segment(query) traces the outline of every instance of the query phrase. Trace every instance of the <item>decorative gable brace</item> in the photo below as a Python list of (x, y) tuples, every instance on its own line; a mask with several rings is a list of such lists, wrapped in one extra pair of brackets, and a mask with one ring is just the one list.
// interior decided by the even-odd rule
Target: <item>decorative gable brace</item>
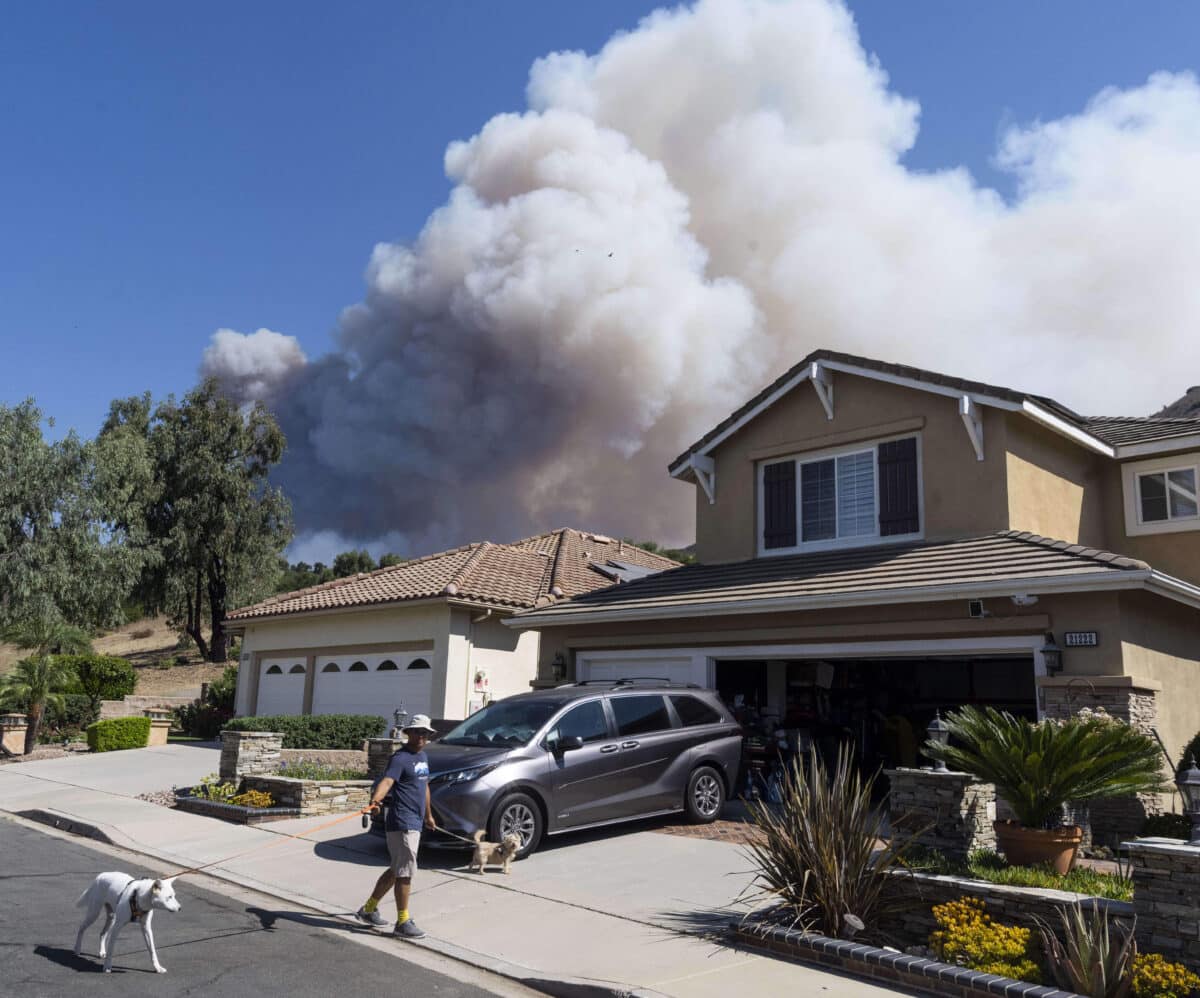
[(965, 394), (960, 397), (959, 404), (959, 411), (967, 433), (976, 454), (978, 461), (984, 461), (983, 431), (982, 415), (977, 404), (970, 395)]
[(708, 498), (710, 505), (715, 502), (715, 461), (711, 456), (693, 454), (690, 460), (691, 466), (700, 484)]
[(833, 404), (833, 387), (832, 372), (824, 365), (819, 362), (813, 362), (809, 367), (808, 377), (826, 413), (827, 419), (832, 421), (834, 417)]

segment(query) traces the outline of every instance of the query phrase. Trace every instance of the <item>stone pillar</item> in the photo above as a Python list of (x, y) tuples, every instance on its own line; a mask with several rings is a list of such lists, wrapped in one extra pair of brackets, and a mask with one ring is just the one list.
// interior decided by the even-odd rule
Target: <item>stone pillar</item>
[(221, 731), (222, 744), (219, 775), (222, 780), (236, 780), (245, 775), (260, 775), (279, 772), (281, 765), (281, 754), (283, 734), (266, 732)]
[(379, 738), (372, 738), (367, 740), (367, 764), (368, 778), (374, 781), (383, 776), (390, 758), (405, 743), (405, 739)]
[[(1082, 709), (1101, 710), (1114, 718), (1130, 724), (1152, 737), (1158, 719), (1157, 698), (1163, 687), (1159, 681), (1132, 676), (1059, 676), (1037, 678), (1038, 695), (1043, 717), (1050, 719), (1064, 719), (1077, 715)], [(1095, 843), (1116, 846), (1121, 840), (1139, 835), (1146, 816), (1162, 811), (1161, 801), (1155, 794), (1092, 801), (1084, 813), (1076, 807), (1073, 822), (1082, 825)]]
[(1136, 935), (1140, 950), (1161, 953), (1169, 960), (1181, 962), (1194, 972), (1200, 972), (1200, 848), (1174, 839), (1150, 838), (1124, 843), (1129, 853), (1134, 890), (1133, 904), (1137, 920)]
[(979, 782), (972, 774), (902, 768), (885, 771), (890, 781), (889, 814), (893, 837), (913, 837), (921, 846), (936, 850), (950, 857), (962, 859), (975, 849), (994, 849), (996, 844), (993, 823), (996, 817), (996, 794), (994, 784)]
[(25, 752), (25, 742), (27, 730), (27, 716), (21, 713), (0, 714), (0, 743), (7, 754), (22, 756)]
[(151, 725), (147, 747), (152, 747), (166, 745), (168, 740), (168, 735), (171, 724), (171, 711), (151, 708), (143, 711), (143, 715), (150, 719)]

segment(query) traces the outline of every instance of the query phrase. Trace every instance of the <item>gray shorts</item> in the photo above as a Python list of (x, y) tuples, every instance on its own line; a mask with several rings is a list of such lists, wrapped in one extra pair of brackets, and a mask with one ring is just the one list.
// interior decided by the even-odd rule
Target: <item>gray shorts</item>
[(421, 831), (386, 831), (386, 839), (391, 861), (390, 869), (397, 878), (412, 878), (417, 870), (417, 857), (421, 835)]

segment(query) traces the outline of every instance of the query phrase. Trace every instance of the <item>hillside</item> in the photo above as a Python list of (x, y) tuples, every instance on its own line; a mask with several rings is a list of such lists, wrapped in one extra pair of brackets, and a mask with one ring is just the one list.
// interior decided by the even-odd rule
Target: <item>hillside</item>
[[(137, 695), (198, 696), (201, 683), (212, 681), (221, 675), (224, 667), (200, 662), (196, 649), (176, 650), (178, 634), (167, 625), (164, 617), (137, 621), (95, 639), (92, 646), (97, 653), (122, 657), (130, 661), (138, 675)], [(23, 655), (16, 648), (0, 643), (0, 674), (6, 672)], [(186, 658), (186, 664), (176, 664), (176, 658)]]

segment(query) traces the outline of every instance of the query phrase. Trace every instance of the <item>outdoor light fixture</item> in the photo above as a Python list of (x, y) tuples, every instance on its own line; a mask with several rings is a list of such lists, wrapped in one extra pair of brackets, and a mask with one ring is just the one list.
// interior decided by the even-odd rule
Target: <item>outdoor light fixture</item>
[[(940, 711), (935, 711), (935, 717), (926, 729), (929, 740), (943, 746), (948, 744), (950, 733), (950, 728), (940, 717)], [(933, 768), (934, 772), (949, 772), (945, 762), (940, 758), (935, 758)]]
[(1192, 824), (1191, 838), (1188, 845), (1200, 846), (1200, 770), (1193, 755), (1188, 760), (1189, 768), (1178, 775), (1176, 779), (1176, 784), (1182, 797), (1185, 812), (1190, 817)]
[(1040, 650), (1047, 675), (1052, 676), (1056, 675), (1062, 671), (1062, 648), (1056, 644), (1052, 632), (1047, 632), (1045, 636), (1045, 643)]

